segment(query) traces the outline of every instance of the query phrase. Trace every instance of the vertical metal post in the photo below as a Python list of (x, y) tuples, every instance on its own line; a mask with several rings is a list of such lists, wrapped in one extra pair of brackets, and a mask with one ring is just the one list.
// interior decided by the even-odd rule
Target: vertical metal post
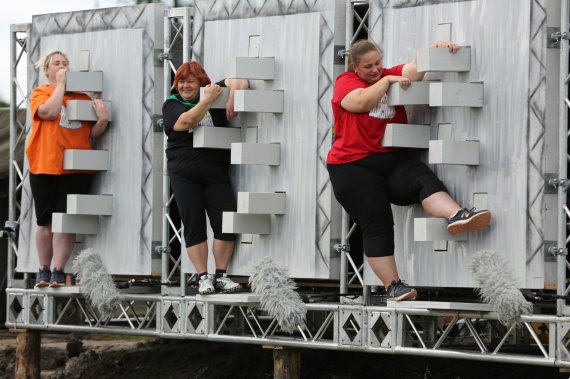
[[(560, 43), (560, 56), (559, 119), (559, 179), (567, 178), (567, 168), (568, 160), (567, 156), (568, 112), (568, 108), (565, 103), (564, 99), (568, 97), (568, 86), (564, 79), (568, 74), (569, 47), (567, 40), (562, 39)], [(567, 201), (566, 186), (558, 186), (558, 236), (557, 241), (558, 247), (563, 248), (566, 246), (566, 214), (564, 210)], [(557, 295), (564, 295), (566, 284), (566, 254), (557, 254)], [(567, 0), (561, 1), (561, 33), (568, 32), (568, 13), (569, 9)], [(557, 315), (563, 315), (566, 303), (566, 299), (557, 299)]]
[(187, 62), (192, 58), (190, 53), (192, 50), (191, 41), (192, 43), (192, 15), (191, 8), (184, 8), (184, 12), (182, 32), (183, 36), (183, 62)]
[[(15, 152), (17, 148), (16, 136), (18, 135), (17, 114), (18, 109), (17, 94), (17, 69), (18, 65), (17, 38), (17, 33), (25, 33), (27, 41), (30, 34), (30, 24), (14, 24), (10, 26), (10, 116), (10, 121), (9, 142), (10, 146), (9, 153), (9, 191), (8, 220), (16, 220), (17, 216), (17, 189), (18, 173), (14, 165), (16, 164), (16, 157)], [(14, 278), (16, 242), (8, 237), (7, 277), (7, 286), (10, 287)], [(26, 51), (27, 43), (21, 48)]]
[[(341, 229), (340, 263), (340, 293), (343, 294), (347, 293), (348, 289), (348, 269), (346, 253), (343, 247), (347, 245), (348, 241), (347, 235), (349, 230), (349, 218), (347, 212), (342, 208)], [(348, 50), (351, 44), (353, 31), (353, 4), (351, 0), (346, 0), (346, 19), (345, 42), (345, 49)], [(345, 69), (346, 67), (346, 59), (345, 61)]]
[[(163, 209), (162, 236), (161, 272), (161, 281), (163, 284), (167, 284), (169, 273), (169, 263), (170, 253), (167, 249), (169, 245), (169, 236), (168, 232), (169, 228), (169, 201), (170, 193), (169, 180), (167, 168), (167, 161), (164, 151), (163, 153), (163, 181), (162, 204)], [(166, 99), (170, 94), (170, 83), (171, 71), (168, 60), (164, 59), (163, 63), (164, 99)], [(164, 54), (165, 58), (169, 53), (170, 45), (170, 20), (167, 14), (164, 18)], [(163, 132), (163, 147), (165, 152), (167, 144), (167, 138)]]
[[(182, 62), (186, 62), (190, 60), (191, 56), (190, 52), (192, 51), (191, 43), (192, 39), (192, 9), (188, 7), (184, 9), (182, 24), (183, 52), (183, 58)], [(181, 297), (186, 295), (187, 280), (188, 282), (187, 274), (184, 273), (182, 269), (182, 254), (186, 254), (186, 249), (181, 243), (180, 255), (181, 253), (180, 276), (180, 283)]]

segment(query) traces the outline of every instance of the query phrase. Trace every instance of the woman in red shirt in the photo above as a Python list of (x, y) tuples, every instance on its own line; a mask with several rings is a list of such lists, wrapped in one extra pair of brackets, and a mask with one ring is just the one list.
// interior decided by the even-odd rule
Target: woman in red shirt
[[(336, 80), (332, 104), (334, 119), (335, 139), (327, 159), (327, 166), (336, 198), (362, 230), (364, 250), (368, 263), (387, 289), (388, 299), (398, 300), (414, 300), (418, 292), (400, 280), (394, 257), (394, 235), (391, 203), (398, 205), (411, 205), (419, 202), (430, 215), (449, 219), (448, 231), (454, 235), (482, 229), (490, 223), (491, 213), (486, 210), (478, 212), (461, 207), (450, 197), (445, 186), (425, 164), (411, 156), (404, 150), (382, 146), (381, 142), (388, 123), (408, 123), (404, 106), (388, 106), (387, 92), (391, 84), (398, 83), (404, 89), (409, 87), (412, 81), (422, 81), (424, 74), (418, 72), (415, 58), (411, 63), (388, 68), (382, 66), (380, 50), (373, 42), (364, 40), (355, 43), (349, 51), (349, 71), (342, 74)], [(454, 54), (459, 48), (455, 43), (437, 43), (434, 47), (445, 47)]]

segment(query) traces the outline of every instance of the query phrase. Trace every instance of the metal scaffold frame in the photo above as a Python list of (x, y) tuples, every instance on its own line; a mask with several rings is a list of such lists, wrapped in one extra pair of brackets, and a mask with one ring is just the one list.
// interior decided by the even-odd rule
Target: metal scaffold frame
[[(170, 215), (170, 208), (173, 204), (174, 198), (170, 191), (170, 185), (166, 163), (167, 159), (163, 159), (163, 218), (162, 241), (162, 283), (167, 284), (171, 283), (173, 277), (178, 272), (180, 279), (180, 292), (183, 297), (186, 291), (186, 275), (182, 273), (182, 257), (185, 253), (182, 242), (182, 234), (183, 228), (181, 224), (177, 225)], [(170, 96), (172, 77), (176, 71), (176, 67), (173, 63), (173, 56), (172, 52), (176, 44), (181, 42), (182, 48), (182, 58), (181, 62), (185, 62), (190, 59), (192, 40), (192, 26), (193, 8), (187, 7), (182, 8), (174, 8), (170, 10), (168, 15), (164, 20), (164, 51), (162, 58), (164, 65), (164, 99)], [(175, 259), (172, 255), (171, 244), (176, 241), (180, 244), (180, 255)], [(167, 141), (167, 137), (163, 134), (164, 148), (166, 151)]]
[[(10, 88), (10, 134), (9, 175), (9, 194), (8, 216), (11, 221), (19, 220), (21, 209), (21, 192), (24, 188), (23, 184), (25, 179), (24, 168), (19, 166), (15, 152), (24, 147), (29, 126), (27, 122), (23, 125), (18, 118), (18, 111), (28, 107), (30, 94), (21, 84), (21, 79), (17, 70), (22, 67), (27, 67), (28, 39), (31, 28), (31, 24), (12, 24), (10, 28), (10, 75), (11, 79)], [(15, 272), (16, 260), (18, 249), (16, 237), (17, 233), (17, 224), (11, 224), (11, 233), (7, 233), (8, 242), (7, 287), (16, 286)], [(17, 100), (19, 95), (22, 100)], [(27, 279), (27, 273), (23, 277)], [(6, 231), (6, 225), (3, 230)]]
[[(102, 316), (76, 287), (54, 289), (26, 289), (27, 275), (21, 280), (16, 278), (17, 240), (9, 238), (7, 327), (64, 332), (93, 332), (136, 335), (178, 339), (193, 339), (320, 349), (361, 351), (371, 353), (402, 354), (564, 367), (570, 367), (570, 318), (564, 297), (570, 293), (570, 287), (566, 287), (566, 269), (570, 267), (566, 261), (567, 228), (570, 212), (566, 203), (566, 187), (558, 184), (559, 213), (558, 248), (557, 315), (524, 315), (520, 328), (502, 326), (497, 320), (497, 314), (487, 310), (432, 309), (433, 304), (420, 309), (368, 305), (369, 287), (363, 285), (362, 266), (358, 268), (350, 254), (349, 239), (357, 226), (349, 227), (348, 215), (343, 211), (341, 243), (337, 247), (341, 253), (340, 294), (346, 294), (349, 285), (358, 280), (363, 288), (364, 304), (324, 303), (307, 303), (307, 322), (290, 335), (279, 330), (276, 320), (261, 309), (258, 300), (239, 300), (222, 297), (190, 296), (186, 294), (187, 279), (181, 268), (181, 256), (176, 258), (171, 255), (171, 244), (182, 241), (181, 229), (169, 215), (173, 199), (170, 194), (166, 166), (164, 165), (163, 195), (162, 264), (161, 276), (162, 290), (151, 294), (121, 293), (120, 306), (108, 317)], [(23, 146), (29, 126), (17, 122), (16, 113), (28, 100), (29, 94), (23, 90), (18, 80), (18, 65), (27, 64), (25, 57), (30, 25), (11, 25), (10, 169), (9, 220), (19, 220), (19, 194), (23, 187), (24, 171), (15, 161), (15, 150)], [(174, 71), (173, 52), (177, 43), (182, 43), (182, 61), (189, 60), (192, 43), (192, 8), (176, 8), (169, 11), (164, 20), (165, 44), (161, 57), (164, 64), (165, 99), (170, 93), (169, 82)], [(368, 2), (347, 0), (345, 50), (359, 36), (368, 32)], [(568, 135), (568, 79), (560, 84), (560, 136)], [(559, 178), (567, 178), (566, 165), (570, 161), (566, 139), (560, 138), (560, 159)], [(568, 43), (561, 43), (560, 68), (563, 79), (568, 73)], [(563, 1), (561, 21), (564, 30), (568, 24), (568, 3)], [(180, 273), (180, 289), (168, 290), (176, 274)], [(18, 94), (24, 99), (17, 103)], [(353, 273), (349, 278), (349, 265)]]

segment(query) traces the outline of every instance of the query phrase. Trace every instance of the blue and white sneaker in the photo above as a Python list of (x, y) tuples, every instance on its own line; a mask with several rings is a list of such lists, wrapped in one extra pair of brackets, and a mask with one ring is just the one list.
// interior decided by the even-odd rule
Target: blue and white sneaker
[(414, 300), (417, 295), (417, 291), (409, 286), (405, 283), (399, 279), (400, 280), (393, 280), (387, 290), (387, 299), (397, 301), (410, 300)]
[(64, 287), (66, 284), (66, 275), (63, 269), (54, 269), (53, 273), (52, 274), (49, 286), (53, 288)]
[(39, 288), (48, 286), (50, 283), (52, 274), (50, 269), (44, 266), (44, 269), (40, 268), (36, 277), (35, 283), (35, 287)]
[(488, 226), (491, 220), (491, 213), (487, 210), (475, 211), (475, 208), (468, 209), (464, 208), (457, 212), (455, 215), (448, 219), (448, 224), (447, 228), (449, 233), (454, 234), (462, 234), (466, 232), (470, 232), (480, 230)]

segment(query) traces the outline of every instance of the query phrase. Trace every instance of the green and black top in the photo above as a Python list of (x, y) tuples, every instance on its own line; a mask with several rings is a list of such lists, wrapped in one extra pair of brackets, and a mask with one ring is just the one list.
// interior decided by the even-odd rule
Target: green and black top
[[(178, 94), (174, 94), (165, 101), (162, 108), (164, 133), (167, 135), (168, 139), (166, 154), (168, 162), (168, 170), (171, 175), (179, 170), (184, 170), (186, 165), (199, 161), (230, 162), (230, 151), (217, 149), (195, 149), (193, 146), (193, 132), (191, 128), (189, 131), (174, 131), (174, 126), (181, 114), (187, 111), (196, 105), (199, 100), (195, 103), (191, 103), (183, 101)], [(229, 126), (225, 109), (210, 109), (199, 125), (203, 125), (221, 127), (225, 127)], [(225, 87), (224, 79), (217, 83), (221, 87)]]

